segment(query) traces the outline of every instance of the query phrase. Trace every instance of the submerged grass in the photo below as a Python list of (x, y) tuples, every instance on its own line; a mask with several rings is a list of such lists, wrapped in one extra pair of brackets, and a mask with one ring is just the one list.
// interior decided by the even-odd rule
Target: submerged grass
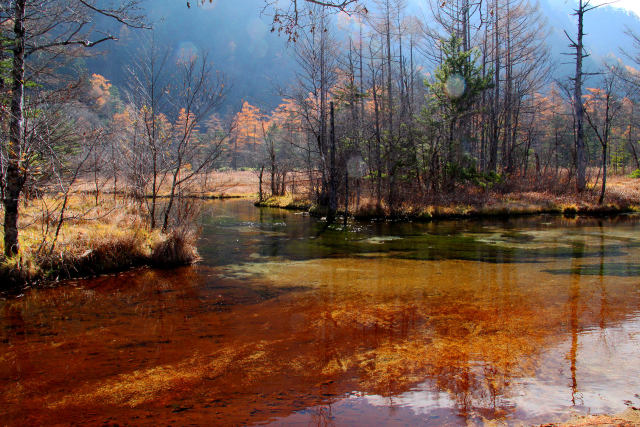
[[(115, 198), (100, 199), (96, 206), (94, 195), (76, 194), (71, 196), (59, 234), (55, 237), (59, 212), (55, 208), (57, 199), (47, 196), (41, 199), (26, 202), (21, 208), (19, 241), (20, 249), (17, 256), (10, 258), (0, 255), (0, 281), (14, 286), (122, 271), (136, 266), (147, 265), (167, 266), (191, 263), (198, 258), (194, 244), (195, 236), (187, 230), (175, 230), (167, 234), (147, 227), (138, 205), (124, 198)], [(4, 252), (3, 242), (0, 238), (0, 251)]]
[(544, 427), (584, 427), (607, 426), (631, 427), (640, 425), (640, 409), (634, 407), (630, 407), (618, 414), (612, 415), (603, 414), (601, 415), (591, 415), (574, 417), (573, 419), (565, 423), (557, 423), (545, 424)]

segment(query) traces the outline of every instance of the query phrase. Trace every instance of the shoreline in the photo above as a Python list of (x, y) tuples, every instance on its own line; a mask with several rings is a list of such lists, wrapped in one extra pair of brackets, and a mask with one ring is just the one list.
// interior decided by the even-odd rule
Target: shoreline
[(585, 427), (608, 426), (613, 426), (630, 427), (640, 425), (640, 409), (635, 407), (628, 407), (627, 409), (619, 413), (613, 414), (598, 414), (575, 416), (569, 420), (564, 422), (554, 422), (542, 424), (539, 427)]
[[(73, 222), (65, 224), (65, 228), (70, 227), (68, 242), (60, 242), (53, 253), (35, 250), (40, 240), (21, 241), (21, 252), (17, 257), (9, 259), (0, 253), (0, 295), (15, 294), (26, 288), (46, 286), (65, 280), (97, 277), (104, 274), (115, 274), (146, 267), (157, 268), (170, 268), (193, 264), (199, 260), (194, 236), (187, 236), (181, 231), (162, 233), (158, 231), (150, 231), (138, 224), (117, 223), (113, 225), (107, 220), (96, 222), (78, 232), (73, 229)], [(224, 200), (250, 198), (253, 194), (189, 194), (181, 197), (198, 200)], [(94, 197), (96, 192), (80, 191), (75, 194), (80, 197)], [(114, 192), (103, 192), (102, 195), (114, 196)], [(161, 195), (160, 200), (169, 196)], [(0, 236), (4, 235), (0, 226)]]
[[(213, 194), (184, 194), (180, 197), (187, 199), (209, 200), (232, 199), (239, 199), (256, 197), (254, 193), (240, 194), (211, 193)], [(101, 192), (100, 195), (119, 196), (126, 196), (127, 194), (123, 192), (115, 192), (117, 193), (112, 192)], [(95, 196), (95, 190), (78, 191), (77, 194), (82, 194), (88, 196)], [(155, 197), (158, 199), (166, 199), (170, 198), (170, 195), (160, 194)], [(146, 199), (152, 199), (152, 195), (147, 194), (143, 196)]]
[[(585, 205), (579, 206), (573, 205), (529, 206), (525, 207), (514, 204), (513, 206), (505, 205), (481, 207), (460, 204), (451, 206), (432, 205), (419, 209), (415, 209), (397, 213), (378, 213), (370, 209), (362, 209), (357, 212), (348, 212), (348, 216), (358, 221), (385, 221), (428, 222), (440, 220), (455, 220), (523, 217), (541, 215), (560, 215), (570, 218), (578, 216), (593, 217), (609, 217), (640, 212), (640, 206), (630, 205), (621, 206), (612, 203), (601, 205)], [(314, 205), (307, 201), (301, 200), (293, 200), (288, 197), (280, 197), (276, 198), (270, 198), (262, 202), (256, 201), (253, 206), (260, 207), (276, 208), (308, 213), (312, 216), (321, 217), (326, 216), (326, 210), (317, 209)], [(339, 210), (335, 213), (340, 216), (344, 216), (344, 210)]]

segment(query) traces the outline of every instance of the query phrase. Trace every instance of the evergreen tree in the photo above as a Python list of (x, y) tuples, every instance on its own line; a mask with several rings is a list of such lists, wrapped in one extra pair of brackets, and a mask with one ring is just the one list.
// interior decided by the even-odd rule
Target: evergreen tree
[(448, 125), (447, 136), (447, 162), (448, 178), (456, 178), (458, 169), (463, 165), (463, 142), (468, 142), (471, 129), (470, 122), (471, 115), (475, 112), (474, 106), (481, 93), (492, 86), (492, 72), (487, 73), (483, 76), (482, 68), (478, 63), (480, 54), (476, 49), (464, 50), (462, 40), (453, 34), (449, 39), (441, 41), (442, 57), (442, 62), (435, 72), (433, 82), (424, 82), (433, 96), (433, 100), (443, 116), (443, 120)]

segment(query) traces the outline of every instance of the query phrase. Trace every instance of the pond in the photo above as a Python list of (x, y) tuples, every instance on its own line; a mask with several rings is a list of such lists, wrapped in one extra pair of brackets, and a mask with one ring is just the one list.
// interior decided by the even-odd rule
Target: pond
[(248, 200), (208, 201), (201, 218), (200, 263), (192, 267), (167, 270), (140, 269), (117, 275), (66, 282), (54, 288), (34, 290), (0, 301), (0, 425), (54, 424), (215, 425), (481, 425), (485, 423), (531, 424), (565, 420), (576, 414), (621, 412), (629, 405), (640, 406), (640, 256), (640, 218), (632, 215), (606, 219), (568, 218), (545, 216), (499, 220), (470, 220), (426, 223), (352, 222), (334, 227), (303, 214), (280, 210), (255, 208)]

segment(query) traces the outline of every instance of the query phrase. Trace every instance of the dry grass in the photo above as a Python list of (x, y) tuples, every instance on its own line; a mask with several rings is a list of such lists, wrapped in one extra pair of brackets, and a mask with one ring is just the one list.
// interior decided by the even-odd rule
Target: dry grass
[[(224, 172), (212, 172), (207, 175), (206, 180), (209, 182), (213, 182), (216, 188), (213, 192), (222, 196), (255, 196), (258, 192), (258, 177), (255, 172), (247, 171), (228, 171)], [(203, 176), (199, 180), (204, 181)]]
[[(189, 233), (176, 231), (167, 235), (149, 230), (137, 205), (123, 198), (103, 197), (96, 207), (94, 195), (74, 194), (70, 198), (64, 221), (57, 240), (55, 234), (59, 212), (54, 209), (60, 201), (51, 196), (29, 201), (20, 207), (19, 238), (20, 250), (18, 256), (8, 259), (0, 255), (0, 280), (7, 281), (14, 285), (76, 277), (95, 275), (107, 272), (121, 271), (135, 266), (147, 264), (182, 264), (192, 262), (198, 256), (193, 244), (193, 238)], [(0, 251), (5, 250), (0, 240)], [(163, 255), (171, 258), (163, 261)]]
[[(199, 174), (182, 187), (182, 194), (191, 197), (209, 199), (222, 198), (255, 197), (258, 193), (258, 177), (256, 173), (251, 171), (213, 171), (206, 174)], [(86, 177), (73, 187), (77, 190), (76, 191), (95, 194), (96, 190), (96, 184), (91, 177)], [(113, 180), (110, 178), (100, 178), (97, 186), (100, 193), (105, 194), (113, 194), (114, 190)], [(158, 197), (168, 197), (170, 190), (170, 180), (165, 178), (158, 193)], [(123, 191), (122, 183), (118, 183), (117, 192)], [(147, 196), (151, 196), (151, 188), (146, 188)]]
[(293, 195), (289, 193), (283, 196), (272, 196), (261, 202), (256, 202), (256, 206), (265, 207), (270, 207), (286, 209), (297, 210), (308, 210), (312, 207), (312, 203), (305, 197), (298, 195)]
[(174, 229), (165, 239), (160, 241), (152, 248), (151, 259), (154, 265), (167, 267), (168, 266), (185, 265), (190, 264), (198, 259), (198, 254), (195, 246), (196, 234), (193, 230), (185, 228)]
[[(532, 181), (518, 181), (487, 191), (471, 186), (461, 186), (449, 191), (423, 195), (416, 189), (403, 189), (399, 202), (391, 208), (385, 200), (378, 206), (370, 189), (364, 188), (358, 201), (351, 195), (348, 212), (358, 219), (385, 218), (401, 218), (415, 220), (500, 216), (530, 215), (548, 213), (570, 215), (607, 215), (640, 210), (640, 180), (622, 176), (608, 177), (608, 187), (603, 205), (598, 204), (600, 187), (598, 183), (592, 183), (589, 189), (578, 195), (568, 183), (543, 185)], [(256, 205), (289, 209), (309, 210), (313, 213), (324, 215), (320, 210), (316, 211), (312, 202), (306, 195), (288, 194), (286, 196), (272, 197)], [(339, 210), (344, 213), (344, 200), (341, 200)]]

